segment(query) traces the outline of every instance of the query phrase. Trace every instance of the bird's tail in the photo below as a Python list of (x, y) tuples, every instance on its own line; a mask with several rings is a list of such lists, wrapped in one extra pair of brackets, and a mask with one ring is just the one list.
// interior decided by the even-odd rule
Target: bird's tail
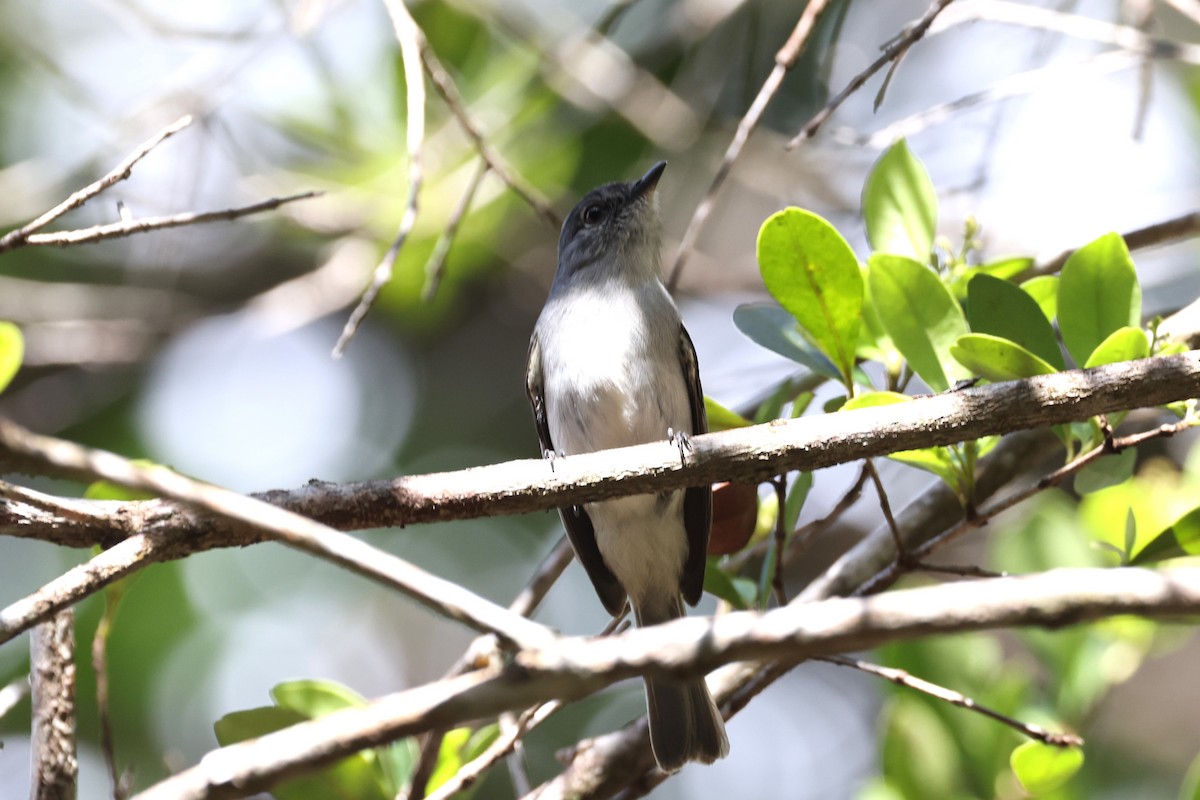
[[(689, 761), (711, 763), (728, 754), (729, 746), (722, 718), (702, 678), (682, 681), (656, 677), (645, 679), (650, 739), (655, 759), (662, 770), (669, 772), (676, 771)], [(665, 601), (636, 603), (635, 612), (639, 627), (661, 623), (685, 616), (679, 595)]]

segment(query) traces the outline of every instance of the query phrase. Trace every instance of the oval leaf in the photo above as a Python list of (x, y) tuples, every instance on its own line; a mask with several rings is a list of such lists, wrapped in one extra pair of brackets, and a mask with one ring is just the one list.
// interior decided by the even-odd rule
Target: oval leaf
[(1014, 773), (1026, 791), (1035, 796), (1049, 792), (1063, 785), (1082, 767), (1084, 760), (1083, 749), (1076, 747), (1058, 747), (1031, 740), (1015, 748), (1010, 757), (1010, 764)]
[(757, 256), (764, 281), (769, 291), (796, 320), (819, 349), (837, 366), (842, 380), (850, 385), (863, 303), (863, 283), (857, 260), (852, 250), (835, 228), (816, 214), (797, 208), (788, 208), (769, 217), (760, 230), (757, 242)]
[(1085, 364), (1087, 368), (1108, 364), (1147, 358), (1150, 354), (1149, 340), (1145, 332), (1137, 327), (1122, 327), (1111, 334), (1093, 350)]
[(959, 305), (933, 270), (907, 257), (875, 253), (870, 257), (868, 277), (872, 301), (888, 334), (909, 365), (933, 391), (946, 391), (954, 381), (968, 375), (949, 355), (950, 346), (967, 332), (967, 325)]
[(24, 351), (24, 342), (20, 329), (12, 323), (0, 320), (0, 392), (5, 389), (17, 372), (22, 362)]
[(967, 317), (972, 332), (995, 335), (1018, 344), (1060, 370), (1065, 369), (1065, 363), (1052, 327), (1036, 301), (1027, 293), (1008, 281), (985, 274), (976, 274), (968, 285)]
[(738, 306), (732, 315), (735, 326), (752, 341), (780, 355), (803, 365), (813, 372), (838, 381), (842, 381), (842, 376), (832, 362), (805, 340), (798, 327), (796, 317), (774, 303), (752, 303)]
[(1109, 336), (1120, 328), (1140, 326), (1141, 292), (1133, 262), (1122, 236), (1110, 232), (1075, 251), (1063, 265), (1058, 291), (1058, 320), (1064, 344), (1077, 364), (1085, 364), (1095, 349)]
[(867, 179), (863, 194), (863, 212), (867, 235), (873, 251), (910, 257), (922, 262), (928, 261), (934, 240), (937, 218), (937, 196), (927, 170), (902, 139), (889, 148), (877, 161)]
[(1019, 345), (1008, 340), (987, 334), (969, 334), (959, 338), (949, 351), (957, 361), (976, 375), (997, 382), (1031, 377), (1056, 372), (1054, 367)]

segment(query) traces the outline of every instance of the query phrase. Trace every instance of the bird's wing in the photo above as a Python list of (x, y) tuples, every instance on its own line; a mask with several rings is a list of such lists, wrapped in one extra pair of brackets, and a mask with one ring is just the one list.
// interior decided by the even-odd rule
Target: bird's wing
[[(712, 521), (712, 490), (710, 485), (686, 488), (684, 499), (684, 523), (688, 541), (688, 552), (680, 582), (680, 588), (684, 598), (690, 605), (696, 605), (702, 595), (709, 539)], [(693, 436), (709, 431), (695, 348), (684, 326), (680, 323), (679, 344), (679, 357), (689, 401)]]
[[(576, 505), (560, 509), (561, 518), (568, 537), (577, 556), (593, 584), (606, 610), (614, 616), (622, 611), (626, 598), (626, 591), (605, 562), (598, 548), (592, 521), (582, 506)], [(551, 437), (545, 401), (542, 365), (539, 341), (536, 332), (530, 342), (526, 375), (526, 389), (533, 413), (543, 455), (553, 458), (556, 451)]]

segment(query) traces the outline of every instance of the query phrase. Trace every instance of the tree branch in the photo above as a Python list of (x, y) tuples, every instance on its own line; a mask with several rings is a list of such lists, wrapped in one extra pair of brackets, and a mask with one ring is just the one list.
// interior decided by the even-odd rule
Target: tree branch
[[(387, 552), (293, 512), (241, 494), (193, 480), (160, 466), (142, 466), (114, 454), (85, 448), (71, 442), (35, 435), (12, 423), (0, 419), (0, 449), (96, 479), (104, 479), (125, 487), (151, 492), (198, 508), (234, 523), (260, 530), (258, 534), (304, 551), (407, 594), (430, 609), (484, 633), (493, 633), (509, 646), (534, 644), (550, 635), (548, 629)], [(33, 595), (0, 612), (0, 644), (49, 614), (66, 607), (102, 586), (141, 566), (196, 550), (192, 542), (181, 542), (177, 528), (164, 532), (139, 534), (63, 575)]]
[(35, 628), (31, 641), (31, 672), (33, 728), (32, 743), (31, 800), (74, 800), (76, 796), (78, 767), (76, 752), (76, 727), (74, 637), (74, 612), (68, 608)]
[[(644, 674), (699, 675), (719, 665), (749, 659), (780, 659), (788, 661), (870, 648), (887, 642), (929, 635), (1023, 625), (1053, 627), (1078, 624), (1122, 613), (1157, 618), (1200, 612), (1200, 567), (1161, 571), (1130, 569), (1061, 569), (1030, 576), (975, 580), (892, 592), (868, 598), (837, 599), (757, 613), (737, 612), (710, 619), (691, 618), (602, 638), (561, 637), (542, 648), (521, 651), (508, 667), (489, 669), (380, 698), (363, 708), (349, 709), (246, 742), (212, 751), (196, 766), (175, 775), (137, 795), (137, 800), (198, 800), (244, 797), (353, 753), (437, 726), (451, 725), (556, 698), (575, 699), (618, 681)], [(590, 796), (584, 784), (567, 785), (561, 775), (544, 788), (540, 797)]]

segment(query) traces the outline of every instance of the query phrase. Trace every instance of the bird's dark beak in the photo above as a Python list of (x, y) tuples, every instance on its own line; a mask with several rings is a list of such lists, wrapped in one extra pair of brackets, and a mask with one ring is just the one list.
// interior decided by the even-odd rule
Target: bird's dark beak
[(641, 197), (653, 193), (659, 180), (667, 165), (666, 161), (661, 161), (656, 164), (641, 178), (634, 184), (633, 191), (634, 197)]

